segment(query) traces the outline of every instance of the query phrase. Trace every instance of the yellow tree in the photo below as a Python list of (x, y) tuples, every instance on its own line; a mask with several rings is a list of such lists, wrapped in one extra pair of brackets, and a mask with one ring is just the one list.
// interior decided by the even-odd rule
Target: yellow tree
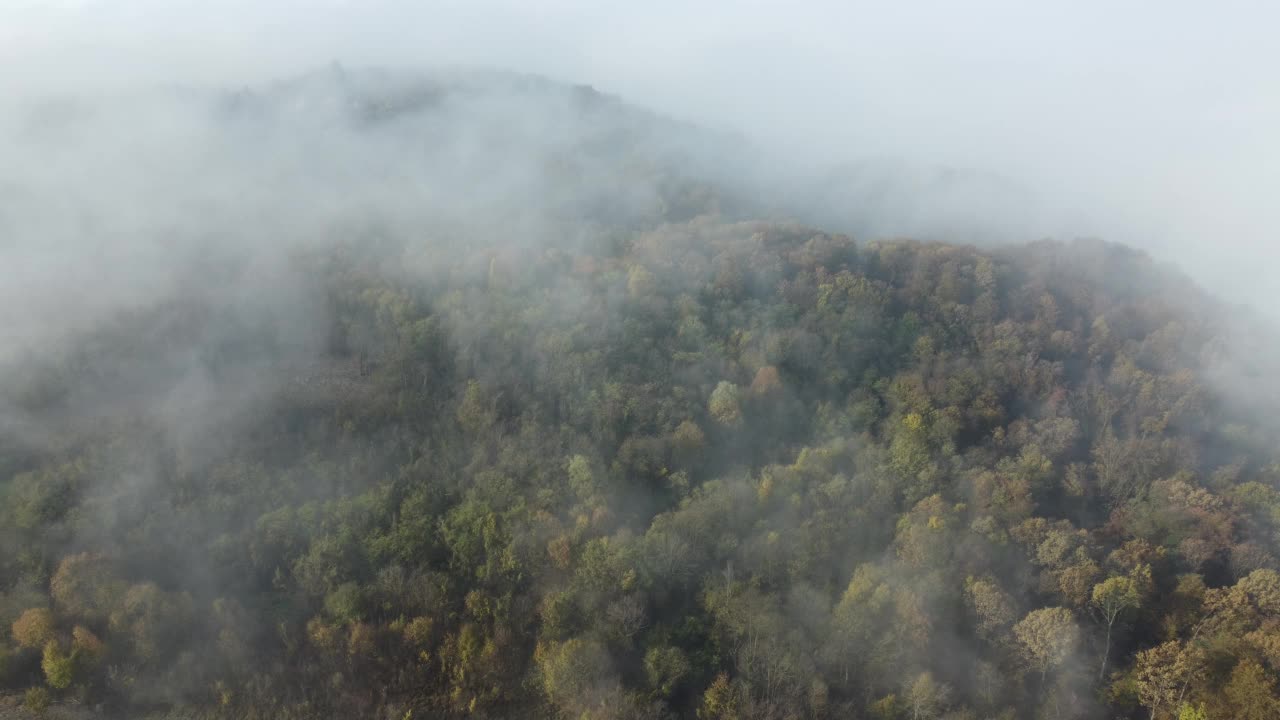
[(1092, 587), (1091, 606), (1105, 624), (1106, 628), (1104, 648), (1098, 680), (1104, 679), (1109, 656), (1113, 626), (1120, 616), (1128, 610), (1137, 608), (1141, 604), (1137, 584), (1132, 577), (1114, 576)]
[(715, 420), (723, 425), (735, 427), (742, 422), (742, 414), (740, 404), (740, 391), (736, 385), (727, 381), (722, 381), (717, 384), (710, 397), (708, 405), (708, 411)]
[(1183, 683), (1195, 665), (1193, 655), (1176, 640), (1172, 640), (1138, 653), (1136, 659), (1136, 682), (1139, 700), (1151, 713), (1150, 717), (1154, 720), (1162, 708), (1175, 708), (1182, 693)]
[(912, 720), (933, 720), (940, 716), (950, 702), (952, 689), (949, 685), (937, 682), (931, 673), (925, 672), (918, 676), (906, 691), (906, 703)]
[(977, 579), (969, 578), (965, 585), (965, 599), (976, 620), (975, 627), (978, 635), (993, 643), (1013, 623), (1016, 617), (1014, 603), (1008, 594), (992, 579)]
[(612, 677), (611, 662), (608, 652), (604, 646), (596, 642), (579, 638), (574, 638), (567, 641), (539, 647), (535, 656), (546, 696), (567, 713), (576, 716), (581, 716), (587, 713), (616, 681)]
[(1233, 717), (1239, 720), (1269, 720), (1280, 716), (1280, 701), (1275, 696), (1273, 682), (1264, 668), (1252, 659), (1245, 659), (1236, 665), (1226, 686), (1224, 692), (1233, 709)]
[(1060, 607), (1034, 609), (1013, 627), (1013, 632), (1021, 648), (1023, 657), (1031, 669), (1040, 671), (1042, 687), (1047, 672), (1065, 662), (1076, 649), (1079, 643), (1079, 631), (1070, 610)]
[(715, 679), (711, 685), (704, 693), (702, 703), (697, 712), (698, 720), (725, 720), (738, 717), (738, 708), (740, 704), (740, 694), (735, 684), (731, 682), (726, 674), (721, 673)]

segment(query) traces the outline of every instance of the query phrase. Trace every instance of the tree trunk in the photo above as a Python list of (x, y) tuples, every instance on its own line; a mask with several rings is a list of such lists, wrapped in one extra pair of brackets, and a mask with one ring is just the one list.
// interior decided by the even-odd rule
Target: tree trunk
[(1101, 683), (1105, 678), (1105, 671), (1109, 658), (1110, 638), (1114, 621), (1110, 621), (1107, 626), (1106, 638), (1105, 643), (1099, 678)]

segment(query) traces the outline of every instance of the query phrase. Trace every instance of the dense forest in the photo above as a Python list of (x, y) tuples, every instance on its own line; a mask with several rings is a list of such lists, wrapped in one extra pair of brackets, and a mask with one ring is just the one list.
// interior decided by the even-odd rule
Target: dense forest
[[(0, 389), (0, 686), (35, 710), (78, 704), (112, 717), (255, 718), (864, 718), (882, 720), (1061, 718), (1250, 719), (1280, 718), (1280, 450), (1260, 378), (1230, 377), (1227, 309), (1142, 254), (1104, 241), (1044, 242), (994, 248), (907, 240), (859, 240), (792, 222), (747, 220), (708, 185), (664, 179), (652, 206), (609, 222), (597, 205), (541, 216), (535, 241), (520, 238), (521, 217), (491, 227), (365, 222), (292, 249), (283, 263), (307, 317), (287, 316), (219, 289), (247, 271), (232, 259), (207, 257), (181, 295), (114, 313), (48, 348), (9, 359)], [(580, 170), (559, 156), (554, 173)]]

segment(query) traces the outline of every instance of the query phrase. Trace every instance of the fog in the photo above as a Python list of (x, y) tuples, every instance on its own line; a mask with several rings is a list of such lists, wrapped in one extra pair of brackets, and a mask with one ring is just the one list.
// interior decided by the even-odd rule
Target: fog
[[(115, 709), (218, 706), (232, 717), (546, 716), (659, 718), (702, 717), (880, 716), (934, 718), (963, 703), (996, 717), (1093, 717), (1106, 704), (1173, 710), (1129, 688), (1147, 649), (1223, 641), (1244, 624), (1205, 625), (1228, 588), (1280, 587), (1274, 413), (1280, 345), (1255, 315), (1206, 299), (1179, 271), (1219, 297), (1276, 319), (1274, 253), (1280, 183), (1280, 52), (1270, 40), (1280, 12), (1260, 4), (790, 3), (651, 3), (167, 0), (0, 0), (0, 384), (0, 631), (0, 699), (28, 687), (27, 705), (101, 701)], [(1230, 709), (1259, 661), (1279, 665), (1269, 646), (1197, 681), (1194, 694)], [(1130, 587), (1102, 630), (1097, 586)]]
[[(10, 1), (0, 4), (0, 84), (4, 98), (68, 90), (82, 96), (167, 84), (254, 85), (336, 61), (352, 66), (502, 68), (591, 85), (634, 104), (716, 129), (737, 132), (784, 155), (834, 165), (871, 159), (892, 166), (903, 183), (949, 170), (999, 178), (998, 184), (970, 186), (949, 201), (898, 208), (871, 229), (888, 234), (929, 234), (938, 227), (936, 204), (964, 202), (992, 237), (1097, 236), (1137, 246), (1179, 265), (1215, 293), (1270, 313), (1279, 283), (1269, 271), (1280, 208), (1273, 196), (1280, 183), (1280, 90), (1274, 80), (1280, 50), (1268, 37), (1280, 14), (1270, 3), (1027, 3), (984, 0), (972, 3), (744, 3), (408, 2), (392, 0), (304, 2)], [(1002, 188), (1019, 187), (1012, 201)]]

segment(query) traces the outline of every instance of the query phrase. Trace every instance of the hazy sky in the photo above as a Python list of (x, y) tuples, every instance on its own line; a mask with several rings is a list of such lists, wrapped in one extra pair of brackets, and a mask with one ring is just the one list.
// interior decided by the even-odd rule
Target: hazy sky
[(966, 2), (706, 2), (665, 0), (627, 3), (493, 0), (412, 3), (405, 0), (0, 0), (0, 91), (5, 98), (36, 89), (103, 90), (162, 82), (255, 83), (337, 60), (349, 65), (478, 65), (533, 72), (592, 85), (630, 101), (718, 128), (733, 129), (796, 153), (829, 160), (881, 156), (998, 173), (1034, 187), (1083, 219), (1079, 229), (1140, 246), (1178, 264), (1217, 293), (1280, 314), (1280, 276), (1271, 269), (1280, 211), (1280, 4), (1266, 1), (1048, 2), (973, 0)]

